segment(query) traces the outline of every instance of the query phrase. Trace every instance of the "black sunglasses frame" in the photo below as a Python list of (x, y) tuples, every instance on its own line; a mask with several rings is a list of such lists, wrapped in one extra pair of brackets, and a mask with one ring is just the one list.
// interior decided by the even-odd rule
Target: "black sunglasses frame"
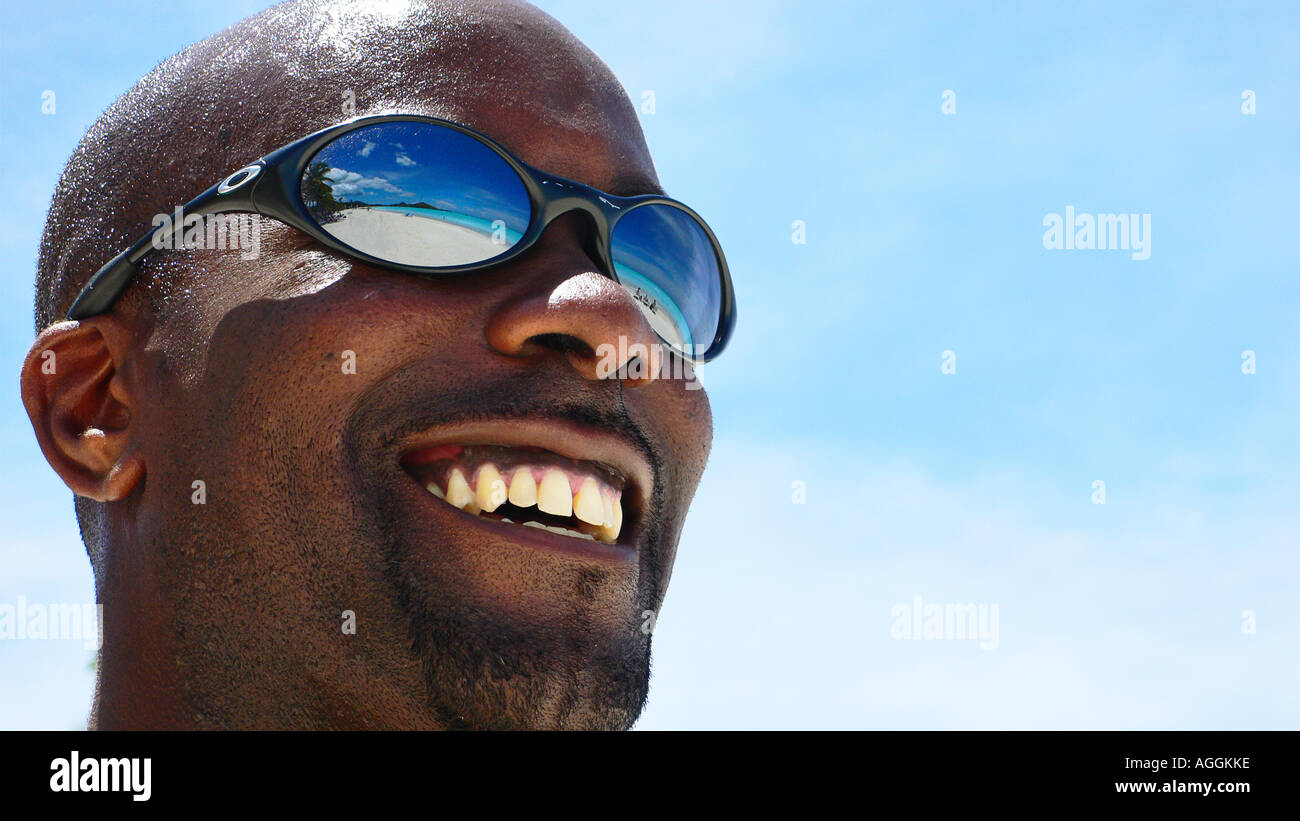
[[(289, 144), (234, 172), (183, 207), (185, 216), (249, 211), (278, 220), (306, 233), (329, 248), (377, 267), (424, 276), (456, 275), (485, 269), (508, 261), (526, 252), (554, 219), (575, 210), (589, 214), (597, 232), (596, 253), (604, 274), (619, 282), (611, 257), (611, 238), (617, 221), (636, 207), (652, 204), (666, 205), (686, 212), (704, 231), (716, 256), (720, 278), (720, 314), (717, 332), (703, 352), (685, 352), (665, 342), (687, 360), (705, 362), (717, 357), (730, 339), (736, 316), (735, 294), (725, 257), (714, 233), (695, 211), (673, 199), (655, 194), (623, 197), (608, 194), (585, 184), (541, 171), (519, 160), (490, 137), (458, 123), (424, 115), (394, 114), (362, 117), (327, 128)], [(311, 217), (301, 198), (300, 181), (311, 159), (328, 144), (354, 130), (388, 122), (430, 123), (462, 132), (490, 148), (515, 170), (528, 193), (532, 210), (529, 225), (519, 241), (499, 255), (481, 262), (457, 266), (425, 267), (407, 265), (377, 258), (337, 241)], [(66, 317), (76, 321), (108, 310), (132, 280), (141, 261), (154, 249), (154, 236), (170, 232), (167, 226), (155, 228), (96, 272), (78, 295)], [(183, 234), (184, 223), (169, 226), (173, 238)]]

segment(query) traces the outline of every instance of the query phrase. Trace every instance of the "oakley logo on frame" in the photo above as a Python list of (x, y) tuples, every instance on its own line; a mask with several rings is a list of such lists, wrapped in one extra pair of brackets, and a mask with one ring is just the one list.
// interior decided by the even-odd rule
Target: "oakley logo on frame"
[(260, 165), (254, 164), (245, 167), (235, 172), (223, 181), (218, 188), (218, 194), (225, 194), (238, 188), (257, 177), (262, 169)]

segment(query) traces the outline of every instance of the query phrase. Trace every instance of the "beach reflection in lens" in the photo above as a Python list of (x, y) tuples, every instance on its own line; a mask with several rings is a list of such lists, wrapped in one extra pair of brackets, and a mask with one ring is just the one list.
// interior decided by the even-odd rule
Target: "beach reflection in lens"
[(501, 255), (518, 243), (530, 222), (531, 208), (527, 191), (513, 168), (490, 147), (456, 130), (434, 124), (398, 121), (359, 128), (326, 145), (309, 163), (300, 181), (301, 200), (312, 218), (332, 237), (356, 250), (391, 262), (420, 267), (455, 266), (482, 262)]
[(616, 224), (612, 236), (612, 252), (616, 275), (622, 285), (633, 297), (652, 328), (667, 343), (688, 354), (701, 354), (714, 340), (720, 316), (721, 290), (720, 267), (712, 245), (700, 224), (687, 211), (665, 204), (640, 205), (623, 215)]

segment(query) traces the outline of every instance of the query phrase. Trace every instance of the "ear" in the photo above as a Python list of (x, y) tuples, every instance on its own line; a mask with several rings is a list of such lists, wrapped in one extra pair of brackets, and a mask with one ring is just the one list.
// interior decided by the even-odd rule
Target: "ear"
[(139, 431), (132, 426), (132, 395), (123, 370), (132, 347), (132, 334), (114, 316), (100, 315), (81, 322), (65, 321), (47, 327), (35, 340), (22, 367), (21, 388), (23, 401), (45, 458), (74, 493), (99, 501), (115, 501), (126, 497), (143, 478), (146, 469), (136, 441)]

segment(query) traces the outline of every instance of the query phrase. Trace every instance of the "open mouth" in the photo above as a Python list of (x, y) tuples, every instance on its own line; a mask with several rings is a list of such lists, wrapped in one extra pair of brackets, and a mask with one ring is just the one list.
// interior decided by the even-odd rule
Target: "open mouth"
[(429, 493), (465, 513), (517, 526), (537, 528), (571, 538), (616, 545), (624, 521), (623, 496), (629, 479), (615, 468), (600, 462), (570, 459), (540, 447), (487, 444), (442, 444), (412, 450), (401, 458), (401, 464)]

